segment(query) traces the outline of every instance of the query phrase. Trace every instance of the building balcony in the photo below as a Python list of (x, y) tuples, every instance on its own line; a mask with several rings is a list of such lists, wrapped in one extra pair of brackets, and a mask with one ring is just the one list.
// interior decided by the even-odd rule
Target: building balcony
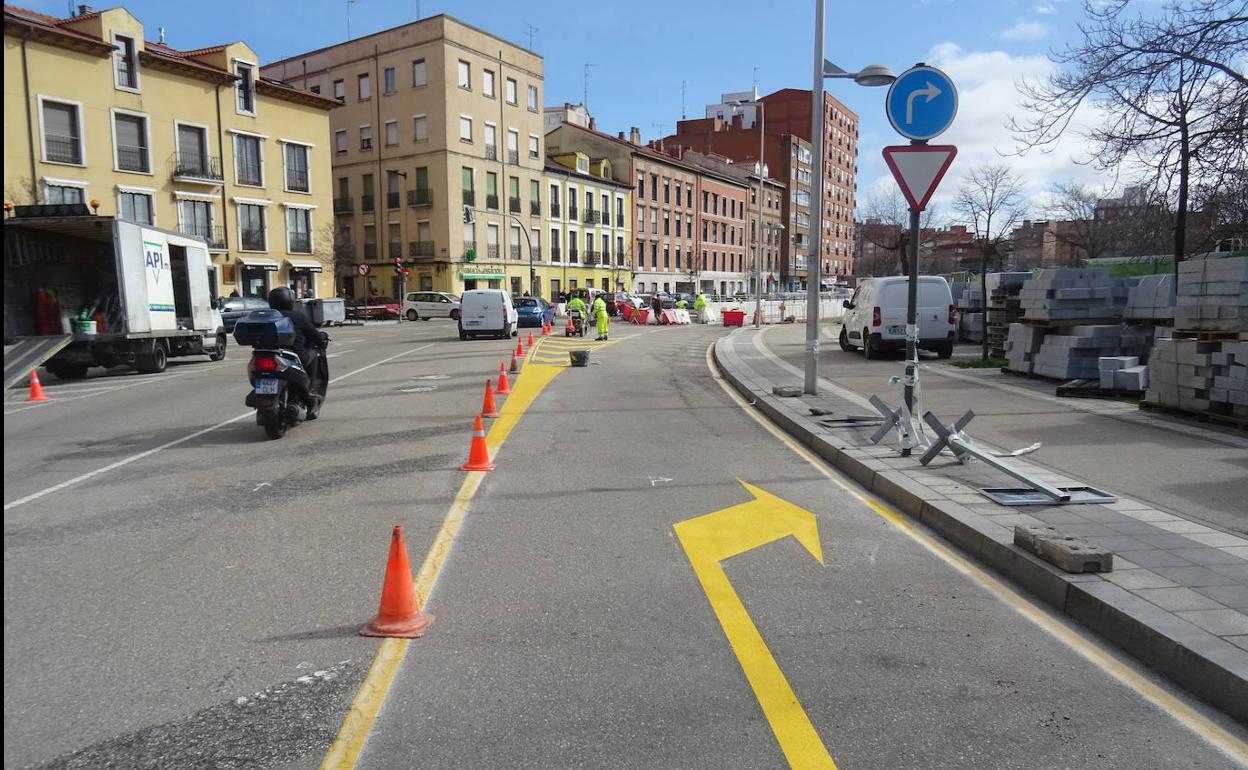
[(118, 170), (145, 173), (151, 173), (151, 165), (149, 159), (149, 153), (147, 147), (126, 145), (116, 145), (116, 159)]
[(267, 245), (264, 229), (259, 229), (244, 228), (240, 230), (240, 237), (241, 249), (249, 251), (267, 251)]
[(552, 219), (556, 219), (560, 218), (561, 214), (561, 208), (559, 203), (551, 203), (549, 209), (550, 207), (550, 216)]
[(521, 211), (521, 204), (519, 198), (508, 198), (508, 209), (510, 213), (519, 214)]
[(499, 245), (495, 244), (487, 244), (486, 254), (488, 259), (493, 260), (499, 259), (500, 249)]
[(610, 212), (605, 210), (601, 212), (601, 224), (605, 226), (610, 226), (611, 220)]
[(476, 256), (476, 245), (475, 240), (464, 240), (464, 256), (466, 260), (471, 255), (474, 260)]
[(574, 221), (578, 220), (579, 216), (577, 207), (573, 205), (568, 206), (568, 217), (569, 221)]
[(402, 258), (403, 254), (402, 243), (401, 241), (388, 241), (388, 248), (387, 252), (390, 259)]
[(190, 237), (197, 238), (205, 241), (209, 251), (224, 251), (228, 248), (222, 226), (216, 226), (198, 225), (190, 223), (184, 223), (179, 226), (179, 232)]
[(308, 233), (288, 233), (287, 238), (287, 243), (288, 251), (292, 253), (307, 254), (312, 254), (312, 246), (311, 235)]
[(598, 224), (601, 220), (601, 215), (599, 211), (592, 209), (586, 209), (583, 213), (583, 223), (588, 224)]
[(531, 258), (535, 261), (540, 261), (542, 258), (542, 250), (540, 246), (535, 246), (530, 248)]
[(485, 145), (485, 159), (492, 161), (496, 161), (498, 158), (496, 145)]
[(333, 198), (333, 212), (336, 214), (353, 214), (354, 208), (353, 198), (349, 197)]
[(514, 165), (518, 164), (519, 156), (518, 150), (513, 149), (509, 149), (507, 152), (507, 162)]
[(386, 209), (395, 209), (400, 207), (401, 203), (401, 192), (395, 191), (386, 193)]
[(189, 152), (176, 152), (171, 155), (169, 163), (172, 180), (179, 182), (200, 183), (215, 185), (220, 185), (224, 181), (220, 156), (210, 156)]
[(361, 197), (361, 210), (366, 213), (375, 211), (375, 199), (373, 195), (366, 195)]
[(462, 199), (463, 205), (475, 208), (476, 206), (475, 190), (464, 190), (462, 194)]
[(407, 194), (408, 201), (408, 205), (413, 207), (428, 206), (432, 205), (433, 201), (432, 189), (427, 188), (423, 189), (409, 190)]
[(78, 164), (82, 164), (82, 142), (78, 137), (52, 134), (44, 134), (44, 140), (46, 151), (45, 156), (47, 161), (53, 162)]
[(587, 266), (593, 266), (599, 264), (601, 261), (599, 252), (593, 251), (585, 251), (583, 254), (583, 263)]
[(540, 216), (541, 212), (541, 208), (540, 201), (536, 200), (532, 200), (530, 204), (530, 216)]
[(562, 257), (561, 247), (555, 246), (550, 249), (550, 258), (552, 262), (561, 262)]
[(514, 260), (518, 260), (521, 259), (521, 251), (522, 247), (517, 244), (515, 245), (511, 245), (508, 247), (510, 258)]
[(297, 192), (302, 192), (306, 193), (310, 191), (310, 173), (308, 169), (287, 168), (285, 175), (286, 190)]
[(494, 211), (498, 210), (499, 206), (499, 196), (496, 194), (488, 194), (484, 197), (486, 201), (485, 205), (486, 209)]
[(334, 247), (334, 259), (336, 263), (346, 264), (355, 262), (355, 254), (353, 246), (349, 244), (339, 244)]
[(244, 157), (235, 155), (236, 183), (241, 185), (258, 186), (262, 185), (263, 179), (263, 163), (248, 159)]
[(414, 258), (431, 258), (436, 256), (435, 242), (431, 241), (410, 241), (408, 256)]
[(580, 260), (579, 259), (579, 253), (576, 249), (569, 250), (568, 258), (568, 262), (572, 264), (578, 264)]

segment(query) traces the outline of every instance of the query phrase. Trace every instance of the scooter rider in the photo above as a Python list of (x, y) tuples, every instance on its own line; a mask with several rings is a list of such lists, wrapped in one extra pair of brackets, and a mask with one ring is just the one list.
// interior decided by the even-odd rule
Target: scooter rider
[(579, 311), (583, 324), (585, 321), (587, 309), (585, 303), (578, 294), (571, 297), (567, 304), (567, 314), (571, 318), (573, 311)]
[(278, 311), (291, 320), (295, 328), (296, 336), (293, 348), (299, 357), (309, 378), (310, 390), (315, 392), (319, 383), (319, 349), (324, 347), (327, 336), (316, 328), (301, 307), (295, 304), (293, 293), (286, 287), (279, 287), (269, 291), (268, 302), (271, 308)]

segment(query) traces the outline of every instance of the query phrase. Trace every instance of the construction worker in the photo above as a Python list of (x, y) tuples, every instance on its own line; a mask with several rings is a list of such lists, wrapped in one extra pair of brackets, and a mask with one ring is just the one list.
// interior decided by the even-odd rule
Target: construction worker
[(598, 341), (604, 341), (608, 339), (608, 316), (606, 303), (600, 293), (594, 301), (592, 305), (592, 311), (597, 323)]
[(701, 291), (695, 296), (694, 306), (695, 314), (698, 318), (699, 322), (702, 322), (702, 317), (707, 305), (705, 296)]
[(582, 326), (586, 321), (586, 306), (584, 302), (578, 294), (573, 294), (567, 303), (566, 312), (571, 325), (574, 311), (579, 311)]
[(683, 310), (687, 308), (687, 300), (682, 296), (678, 298), (678, 299), (675, 305), (675, 308)]

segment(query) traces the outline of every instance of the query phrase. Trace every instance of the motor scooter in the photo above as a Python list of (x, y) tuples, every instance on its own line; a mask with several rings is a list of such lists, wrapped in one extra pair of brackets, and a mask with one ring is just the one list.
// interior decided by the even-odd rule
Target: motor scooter
[(256, 420), (270, 439), (281, 439), (290, 427), (301, 422), (317, 419), (327, 394), (329, 373), (326, 349), (330, 337), (323, 333), (315, 349), (316, 367), (315, 382), (311, 377), (297, 351), (292, 348), (296, 337), (293, 323), (278, 311), (269, 309), (254, 312), (239, 320), (235, 328), (235, 338), (238, 344), (252, 347), (252, 355), (248, 365), (248, 377), (252, 388), (245, 400), (245, 405), (257, 409)]

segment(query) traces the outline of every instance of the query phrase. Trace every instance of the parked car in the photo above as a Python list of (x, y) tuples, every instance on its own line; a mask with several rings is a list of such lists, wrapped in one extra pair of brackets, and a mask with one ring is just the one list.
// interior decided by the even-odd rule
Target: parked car
[[(904, 349), (906, 341), (908, 277), (903, 276), (862, 279), (852, 298), (841, 303), (846, 310), (839, 340), (840, 347), (848, 352), (860, 348), (867, 359), (876, 358), (881, 351)], [(955, 308), (948, 282), (941, 276), (919, 276), (917, 296), (917, 318), (919, 329), (918, 348), (938, 353), (939, 358), (949, 358), (952, 354), (956, 330)]]
[(346, 316), (353, 319), (366, 320), (399, 319), (400, 305), (393, 298), (379, 296), (366, 299), (346, 299)]
[(541, 327), (544, 321), (553, 323), (556, 311), (545, 299), (532, 297), (512, 297), (513, 303), (517, 313), (519, 327)]
[(459, 296), (452, 293), (428, 291), (426, 292), (410, 292), (406, 295), (403, 307), (403, 317), (410, 321), (423, 320), (438, 317), (443, 317), (458, 321), (461, 305)]
[(268, 309), (270, 304), (264, 298), (252, 296), (244, 297), (230, 297), (223, 300), (220, 310), (225, 332), (232, 333), (238, 320), (244, 316), (254, 311)]
[(623, 307), (630, 304), (635, 307), (643, 305), (631, 295), (626, 292), (620, 291), (604, 294), (604, 300), (607, 305), (608, 314), (613, 317), (619, 316), (622, 312)]
[(518, 326), (518, 314), (509, 294), (501, 289), (473, 289), (465, 292), (461, 297), (461, 313), (458, 323), (459, 339), (465, 340), (472, 336), (478, 336), (486, 334), (499, 338), (506, 339), (515, 334)]

